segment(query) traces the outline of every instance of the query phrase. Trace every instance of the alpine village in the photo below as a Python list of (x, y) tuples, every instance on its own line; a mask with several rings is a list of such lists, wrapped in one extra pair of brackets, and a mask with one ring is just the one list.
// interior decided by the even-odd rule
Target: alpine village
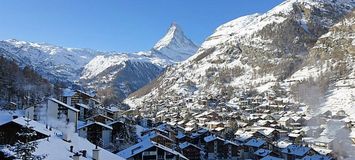
[(177, 23), (173, 22), (165, 34), (150, 50), (131, 53), (105, 52), (88, 49), (76, 49), (13, 39), (0, 41), (0, 160), (7, 160), (148, 160), (240, 160), (244, 159), (261, 160), (332, 160), (355, 159), (355, 0), (286, 0), (267, 12), (242, 16), (219, 26), (201, 45), (197, 45), (189, 39)]

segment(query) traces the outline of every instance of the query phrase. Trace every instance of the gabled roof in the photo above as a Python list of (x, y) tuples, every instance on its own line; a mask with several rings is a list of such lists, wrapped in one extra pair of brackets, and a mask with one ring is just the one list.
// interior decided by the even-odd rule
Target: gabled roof
[(92, 119), (96, 117), (100, 116), (106, 119), (113, 121), (113, 119), (112, 118), (102, 114), (97, 114), (95, 115), (94, 115), (90, 117), (86, 118), (86, 120)]
[(180, 149), (185, 149), (187, 147), (192, 146), (200, 150), (201, 150), (201, 148), (191, 143), (187, 142), (182, 142), (184, 143), (180, 143), (179, 146)]
[(259, 147), (263, 145), (264, 143), (265, 145), (265, 141), (261, 139), (256, 139), (254, 138), (250, 140), (246, 143), (245, 144), (246, 146)]
[(124, 122), (120, 120), (116, 120), (116, 121), (111, 122), (107, 124), (107, 125), (111, 126), (117, 123), (121, 123), (124, 124)]
[(87, 93), (81, 90), (76, 90), (76, 92), (78, 92), (82, 94), (87, 95), (89, 97), (93, 98), (95, 96), (88, 94), (90, 93)]
[(225, 140), (224, 144), (226, 145), (227, 144), (231, 144), (236, 146), (240, 146), (240, 143), (234, 142), (229, 140)]
[(77, 112), (81, 111), (77, 109), (62, 102), (54, 98), (50, 98), (48, 99), (54, 102), (67, 108), (73, 111)]
[(264, 127), (263, 128), (257, 131), (258, 132), (263, 135), (266, 136), (268, 136), (276, 130), (274, 128)]
[(283, 149), (282, 150), (281, 152), (284, 153), (293, 155), (302, 156), (303, 156), (308, 153), (309, 150), (310, 152), (311, 148), (309, 147), (300, 146), (296, 145), (292, 144), (293, 145), (290, 145)]
[(215, 140), (219, 140), (223, 141), (225, 140), (221, 138), (214, 135), (210, 135), (205, 137), (204, 138), (205, 143), (206, 142), (210, 142)]
[[(42, 124), (36, 121), (32, 120), (29, 121), (29, 126), (34, 128), (31, 128), (35, 131), (45, 135), (49, 136), (50, 134), (49, 130)], [(22, 126), (25, 126), (27, 122), (25, 121), (30, 119), (28, 119), (23, 117), (19, 117), (19, 118), (14, 119), (11, 121), (9, 122), (13, 122)], [(7, 124), (6, 122), (5, 124)]]
[(164, 135), (159, 133), (160, 132), (153, 131), (149, 131), (148, 134), (146, 134), (140, 138), (144, 139), (143, 140), (147, 139), (151, 139), (156, 137), (159, 136), (160, 136), (166, 139), (167, 140), (172, 141), (170, 142), (174, 142), (172, 139)]
[(248, 140), (248, 139), (253, 137), (253, 133), (251, 132), (240, 132), (238, 131), (235, 133), (236, 137), (235, 139), (240, 141), (244, 141)]
[(86, 127), (96, 124), (94, 125), (99, 125), (108, 129), (112, 130), (112, 127), (108, 125), (104, 124), (100, 122), (91, 122), (87, 123), (87, 124), (82, 126), (78, 128), (78, 130), (83, 128), (87, 128)]
[(116, 154), (122, 157), (127, 159), (132, 157), (154, 146), (159, 148), (167, 152), (171, 153), (175, 155), (178, 155), (179, 157), (187, 160), (187, 158), (180, 153), (172, 149), (157, 143), (149, 140), (145, 140), (132, 146)]

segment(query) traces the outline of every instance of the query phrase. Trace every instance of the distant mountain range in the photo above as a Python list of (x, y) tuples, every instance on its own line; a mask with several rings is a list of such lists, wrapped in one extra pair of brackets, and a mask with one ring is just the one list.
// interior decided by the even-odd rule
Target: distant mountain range
[(112, 89), (118, 98), (122, 99), (154, 79), (168, 66), (179, 62), (186, 59), (195, 53), (198, 48), (192, 41), (185, 36), (182, 30), (177, 24), (173, 23), (164, 37), (149, 51), (145, 51), (133, 53), (105, 52), (87, 49), (66, 48), (44, 43), (37, 43), (15, 40), (15, 39), (0, 41), (0, 55), (6, 58), (14, 60), (21, 66), (29, 66), (44, 77), (51, 81), (62, 81), (72, 83), (77, 83), (89, 88), (99, 89), (104, 89), (108, 88)]

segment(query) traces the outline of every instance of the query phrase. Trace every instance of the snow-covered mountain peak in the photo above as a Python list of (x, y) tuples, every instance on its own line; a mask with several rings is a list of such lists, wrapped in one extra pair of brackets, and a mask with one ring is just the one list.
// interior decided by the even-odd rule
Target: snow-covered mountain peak
[(185, 60), (197, 51), (198, 47), (188, 38), (186, 36), (182, 30), (176, 23), (172, 23), (166, 34), (155, 44), (152, 50), (158, 52), (163, 56), (168, 58), (176, 62)]
[(181, 28), (174, 22), (175, 23), (172, 23), (166, 34), (165, 34), (163, 38), (162, 38), (157, 42), (153, 48), (157, 50), (163, 49), (162, 48), (167, 46), (175, 42), (173, 42), (175, 38), (185, 38), (185, 36)]

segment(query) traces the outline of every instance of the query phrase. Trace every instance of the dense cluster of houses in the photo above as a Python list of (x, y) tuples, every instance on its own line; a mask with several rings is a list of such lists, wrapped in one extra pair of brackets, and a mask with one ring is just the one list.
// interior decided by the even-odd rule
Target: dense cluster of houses
[[(327, 125), (331, 123), (338, 123), (338, 129), (346, 130), (352, 134), (344, 138), (355, 144), (355, 121), (347, 118), (346, 113), (341, 112), (335, 113), (327, 112), (311, 117), (306, 115), (307, 106), (303, 104), (293, 103), (287, 98), (278, 97), (271, 93), (267, 93), (250, 96), (242, 95), (228, 101), (222, 96), (218, 97), (207, 96), (203, 97), (190, 97), (182, 100), (178, 98), (168, 97), (158, 102), (147, 102), (142, 106), (136, 108), (133, 112), (147, 119), (149, 124), (163, 123), (170, 126), (174, 131), (175, 137), (165, 136), (175, 143), (174, 148), (186, 157), (190, 159), (332, 159), (337, 156), (333, 142), (337, 142), (336, 137), (336, 133), (328, 134), (333, 131)], [(185, 146), (194, 152), (184, 151)], [(126, 150), (121, 153), (127, 156), (129, 151)], [(144, 127), (150, 128), (155, 125), (145, 126)], [(145, 140), (139, 143), (146, 143)], [(197, 155), (193, 153), (202, 153)], [(159, 134), (165, 133), (160, 131)]]
[[(103, 106), (94, 95), (78, 90), (65, 89), (60, 98), (48, 98), (44, 112), (46, 116), (40, 116), (41, 112), (38, 108), (27, 109), (25, 114), (28, 118), (43, 122), (41, 129), (33, 128), (38, 133), (34, 140), (48, 139), (54, 130), (66, 130), (51, 122), (56, 121), (64, 123), (66, 128), (72, 127), (72, 132), (94, 145), (102, 148), (108, 157), (112, 156), (117, 158), (145, 160), (152, 159), (189, 159), (193, 160), (204, 159), (245, 159), (276, 160), (280, 159), (293, 160), (299, 159), (306, 160), (330, 160), (337, 156), (334, 150), (334, 141), (336, 141), (336, 133), (323, 124), (333, 123), (340, 129), (350, 131), (350, 142), (355, 143), (355, 123), (347, 117), (345, 112), (332, 113), (327, 112), (308, 118), (305, 113), (307, 106), (291, 102), (286, 98), (277, 97), (270, 93), (250, 96), (242, 95), (228, 101), (222, 97), (191, 97), (181, 100), (169, 97), (161, 101), (152, 103), (146, 102), (143, 106), (128, 110), (124, 110), (119, 106)], [(18, 138), (15, 133), (21, 129), (21, 117), (15, 117), (11, 122), (0, 125), (0, 134), (13, 136), (0, 136), (0, 144), (14, 144)], [(73, 135), (62, 131), (61, 140), (70, 143)], [(76, 157), (84, 157), (87, 153), (79, 152)], [(93, 148), (91, 157), (97, 156)], [(9, 104), (10, 108), (16, 104)], [(73, 150), (69, 154), (74, 154)]]
[(116, 154), (127, 159), (170, 159), (168, 158), (197, 160), (202, 159), (255, 159), (270, 160), (285, 159), (289, 160), (302, 159), (307, 160), (316, 158), (327, 160), (333, 159), (330, 154), (323, 154), (306, 145), (297, 143), (295, 140), (288, 138), (288, 134), (281, 133), (276, 129), (265, 127), (254, 128), (247, 133), (237, 133), (235, 137), (228, 140), (212, 132), (205, 128), (199, 128), (192, 131), (185, 131), (184, 128), (164, 123), (143, 132), (140, 138), (142, 140), (134, 145)]

